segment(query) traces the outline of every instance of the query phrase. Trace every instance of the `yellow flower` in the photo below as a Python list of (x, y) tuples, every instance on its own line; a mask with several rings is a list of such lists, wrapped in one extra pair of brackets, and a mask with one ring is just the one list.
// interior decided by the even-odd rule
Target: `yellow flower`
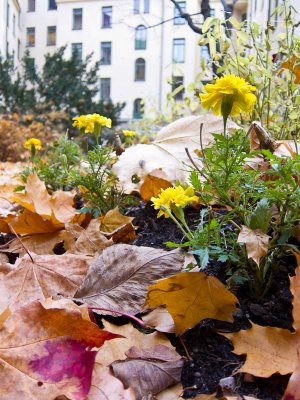
[(127, 130), (122, 130), (123, 133), (125, 137), (133, 137), (137, 134), (136, 133), (135, 131)]
[(86, 133), (97, 133), (97, 131), (101, 126), (105, 126), (109, 128), (111, 128), (111, 119), (105, 117), (95, 113), (93, 114), (81, 115), (81, 116), (73, 118), (74, 123), (73, 124), (74, 127), (78, 127), (78, 128)]
[(177, 187), (171, 187), (164, 190), (162, 189), (160, 194), (157, 198), (153, 197), (150, 199), (153, 203), (154, 208), (159, 211), (157, 216), (158, 218), (164, 215), (166, 219), (169, 217), (168, 211), (172, 212), (172, 207), (184, 208), (191, 202), (197, 202), (199, 197), (195, 196), (193, 188), (189, 187), (185, 189), (180, 186)]
[(199, 95), (201, 99), (202, 105), (207, 110), (211, 109), (215, 115), (222, 115), (227, 118), (230, 115), (236, 115), (244, 111), (245, 112), (250, 113), (253, 109), (256, 101), (256, 97), (253, 93), (256, 89), (255, 87), (250, 85), (245, 79), (234, 75), (225, 75), (222, 77), (217, 79), (214, 84), (207, 84), (205, 87), (206, 93)]
[(42, 148), (42, 144), (40, 140), (35, 138), (30, 138), (24, 143), (24, 147), (29, 150), (31, 150), (33, 146), (35, 150), (41, 150)]

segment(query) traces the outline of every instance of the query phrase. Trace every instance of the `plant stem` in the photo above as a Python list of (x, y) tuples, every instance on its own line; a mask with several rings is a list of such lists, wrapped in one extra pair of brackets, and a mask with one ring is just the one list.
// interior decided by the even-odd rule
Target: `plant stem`
[(145, 328), (146, 328), (146, 326), (144, 322), (140, 319), (134, 316), (123, 312), (119, 312), (119, 311), (102, 308), (97, 307), (93, 307), (89, 306), (88, 309), (91, 310), (96, 310), (109, 312), (121, 315), (131, 319), (136, 322), (141, 326)]

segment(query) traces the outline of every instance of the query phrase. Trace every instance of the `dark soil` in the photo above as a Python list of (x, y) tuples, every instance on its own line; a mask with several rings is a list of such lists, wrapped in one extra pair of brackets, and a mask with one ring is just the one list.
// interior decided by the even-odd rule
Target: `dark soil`
[[(234, 376), (235, 391), (241, 395), (250, 395), (262, 400), (280, 400), (287, 385), (289, 376), (274, 375), (268, 379), (256, 378), (246, 374), (233, 374), (242, 364), (245, 357), (238, 356), (232, 353), (233, 347), (228, 339), (216, 332), (233, 332), (252, 327), (250, 321), (260, 325), (284, 328), (292, 330), (292, 309), (288, 275), (294, 275), (295, 264), (293, 257), (287, 259), (281, 269), (275, 272), (273, 282), (266, 297), (262, 299), (255, 299), (250, 297), (247, 285), (241, 286), (236, 294), (241, 303), (233, 324), (211, 320), (203, 321), (183, 335), (181, 341), (170, 334), (170, 338), (180, 354), (186, 356), (186, 351), (182, 345), (183, 341), (192, 360), (185, 363), (182, 374), (182, 384), (185, 389), (184, 396), (188, 398), (196, 396), (201, 393), (207, 393), (220, 392), (219, 383), (222, 378)], [(167, 249), (163, 242), (170, 241), (181, 243), (185, 241), (181, 232), (170, 219), (161, 218), (158, 220), (156, 216), (157, 212), (150, 205), (133, 208), (128, 214), (135, 217), (133, 223), (138, 226), (137, 238), (133, 244), (140, 246), (146, 246)], [(223, 266), (220, 262), (209, 266), (209, 272), (225, 283), (226, 277)], [(199, 211), (191, 209), (186, 212), (188, 222), (191, 227), (199, 217)]]

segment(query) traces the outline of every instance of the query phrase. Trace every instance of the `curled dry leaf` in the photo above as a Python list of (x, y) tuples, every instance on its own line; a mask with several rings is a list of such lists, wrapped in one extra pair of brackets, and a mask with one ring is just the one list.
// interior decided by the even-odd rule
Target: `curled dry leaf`
[(9, 228), (10, 224), (18, 234), (48, 233), (63, 229), (65, 223), (81, 221), (84, 219), (84, 215), (78, 214), (73, 206), (73, 200), (74, 194), (70, 192), (57, 191), (51, 197), (46, 188), (44, 182), (41, 181), (36, 174), (31, 174), (28, 178), (24, 193), (15, 193), (11, 196), (11, 200), (19, 204), (25, 208), (25, 211), (18, 216), (8, 216), (6, 219), (2, 220), (2, 224), (6, 223)]
[(143, 183), (140, 188), (140, 193), (143, 201), (146, 203), (150, 201), (152, 197), (157, 197), (160, 193), (162, 188), (163, 189), (167, 189), (167, 188), (172, 186), (172, 183), (167, 180), (167, 176), (166, 175), (162, 170), (158, 169), (159, 170), (154, 170), (149, 173), (146, 177)]
[(80, 254), (84, 255), (93, 256), (98, 252), (100, 252), (113, 244), (112, 240), (107, 238), (99, 231), (100, 223), (100, 219), (92, 219), (86, 229), (83, 228), (78, 225), (70, 224), (66, 224), (66, 230), (61, 232), (61, 236), (64, 240), (64, 246), (68, 253), (76, 254)]
[[(20, 259), (14, 265), (8, 264), (5, 265), (6, 273), (1, 282), (9, 297), (10, 307), (12, 310), (22, 306), (34, 300), (43, 300), (48, 297), (56, 298), (61, 296), (72, 297), (75, 293), (82, 282), (87, 272), (88, 264), (86, 257), (78, 255), (66, 254), (62, 256), (54, 255), (37, 255), (32, 253), (33, 263), (27, 254)], [(2, 286), (1, 289), (0, 303), (2, 310), (7, 304), (7, 296), (3, 295)]]
[(103, 365), (108, 366), (113, 362), (117, 360), (122, 360), (126, 359), (125, 352), (133, 346), (137, 346), (142, 349), (143, 348), (153, 347), (157, 345), (163, 345), (168, 347), (173, 348), (166, 336), (159, 332), (155, 332), (150, 334), (146, 334), (142, 333), (131, 325), (132, 324), (128, 324), (121, 326), (117, 326), (108, 322), (109, 321), (104, 321), (104, 328), (110, 331), (114, 331), (123, 336), (124, 338), (120, 339), (116, 339), (113, 341), (107, 341), (99, 351), (97, 357), (97, 361)]
[(136, 239), (135, 229), (132, 223), (133, 217), (130, 217), (122, 215), (117, 207), (114, 209), (109, 211), (104, 217), (101, 221), (100, 228), (101, 233), (107, 237), (112, 239), (115, 243), (129, 243)]
[[(183, 262), (183, 258), (177, 250), (169, 252), (158, 249), (134, 246), (123, 244), (117, 244), (104, 250), (100, 256), (94, 260), (89, 269), (87, 276), (75, 296), (79, 300), (91, 306), (114, 310), (122, 312), (133, 313), (141, 312), (147, 291), (148, 284), (160, 278), (174, 274), (181, 270)], [(108, 312), (100, 311), (103, 315)]]
[[(177, 180), (183, 183), (188, 181), (189, 174), (183, 164), (191, 165), (190, 161), (185, 151), (186, 146), (192, 156), (195, 150), (201, 149), (199, 133), (201, 124), (203, 123), (202, 136), (203, 146), (207, 146), (212, 139), (212, 133), (221, 133), (223, 130), (223, 119), (208, 113), (202, 116), (190, 116), (174, 122), (165, 127), (159, 132), (155, 141), (150, 144), (140, 144), (127, 148), (114, 165), (113, 169), (116, 174), (125, 193), (130, 193), (133, 191), (139, 190), (146, 177), (154, 170), (163, 170), (166, 180), (173, 183)], [(227, 126), (229, 130), (239, 128), (236, 124), (228, 119)], [(133, 183), (132, 176), (137, 178)]]
[(42, 400), (64, 395), (71, 400), (84, 400), (89, 392), (94, 363), (97, 352), (90, 348), (100, 348), (104, 342), (119, 336), (109, 332), (99, 329), (97, 325), (83, 318), (81, 310), (73, 304), (68, 309), (65, 302), (62, 309), (59, 302), (52, 302), (45, 305), (35, 301), (16, 311), (7, 318), (0, 332), (1, 347), (0, 354), (0, 377), (1, 381), (0, 394), (1, 400), (22, 399)]
[(141, 400), (148, 395), (156, 395), (166, 388), (179, 382), (181, 377), (181, 372), (184, 362), (182, 358), (173, 349), (160, 345), (152, 348), (141, 350), (136, 347), (129, 349), (126, 353), (128, 359), (121, 361), (117, 361), (111, 364), (115, 376), (122, 381), (126, 387), (130, 385), (133, 389), (136, 395), (137, 400)]
[(225, 287), (218, 279), (213, 276), (209, 276), (202, 272), (184, 272), (166, 279), (162, 279), (155, 284), (149, 286), (146, 302), (146, 307), (153, 308), (165, 305), (174, 320), (176, 334), (182, 334), (187, 330), (192, 328), (203, 319), (211, 318), (228, 321), (233, 321), (232, 314), (236, 310), (236, 306), (238, 299), (229, 291)]
[(166, 389), (159, 393), (156, 397), (157, 400), (178, 400), (182, 399), (182, 395), (184, 390), (181, 384), (182, 383), (180, 383), (176, 385)]
[(261, 230), (257, 229), (253, 230), (246, 226), (242, 225), (242, 228), (239, 234), (237, 241), (240, 243), (245, 243), (248, 257), (252, 259), (259, 266), (261, 259), (267, 255), (269, 246), (269, 241), (270, 237)]
[(92, 377), (91, 388), (88, 395), (86, 400), (136, 400), (133, 390), (131, 388), (125, 389), (123, 383), (112, 374), (110, 368), (103, 366), (99, 363), (95, 363)]
[(147, 326), (154, 328), (158, 331), (166, 333), (173, 333), (175, 332), (175, 328), (174, 321), (172, 317), (166, 308), (160, 307), (158, 308), (153, 310), (148, 314), (142, 317), (143, 321), (145, 322)]

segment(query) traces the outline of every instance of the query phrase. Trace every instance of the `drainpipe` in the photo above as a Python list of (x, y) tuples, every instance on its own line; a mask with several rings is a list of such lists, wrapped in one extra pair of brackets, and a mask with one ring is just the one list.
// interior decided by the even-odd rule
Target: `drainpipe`
[[(159, 101), (158, 106), (160, 113), (162, 110), (162, 100), (163, 74), (163, 65), (164, 45), (164, 23), (162, 23), (161, 26), (161, 37), (160, 56), (160, 64), (159, 69), (160, 67), (159, 76)], [(165, 13), (165, 7), (164, 0), (161, 0), (161, 20), (164, 21)]]
[(268, 23), (270, 21), (271, 17), (271, 2), (273, 1), (269, 0), (268, 5)]

